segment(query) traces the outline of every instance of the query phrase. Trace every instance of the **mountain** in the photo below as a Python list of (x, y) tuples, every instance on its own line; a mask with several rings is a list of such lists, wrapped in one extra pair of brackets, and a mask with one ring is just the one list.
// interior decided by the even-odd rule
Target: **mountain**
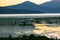
[(41, 5), (43, 6), (51, 8), (52, 9), (48, 10), (49, 12), (54, 13), (60, 13), (60, 0), (53, 0), (49, 2), (47, 2)]
[(27, 2), (23, 2), (23, 3), (11, 6), (7, 6), (8, 8), (15, 9), (23, 9), (32, 10), (36, 10), (41, 12), (45, 12), (49, 10), (47, 9), (51, 9), (49, 8), (44, 6), (38, 5), (29, 1), (25, 1)]
[(41, 5), (52, 8), (60, 7), (60, 0), (52, 0), (52, 1), (44, 3), (44, 4)]
[(7, 12), (12, 12), (12, 14), (14, 10), (16, 14), (17, 13), (60, 13), (60, 1), (58, 0), (52, 0), (52, 1), (44, 3), (40, 5), (38, 5), (29, 1), (26, 1), (20, 4), (8, 6), (5, 7), (8, 8), (3, 10), (8, 10), (6, 9), (11, 10), (13, 11), (9, 11)]
[(12, 9), (5, 7), (0, 7), (0, 14), (24, 14), (31, 13), (29, 14), (36, 13), (42, 13), (40, 12), (35, 10), (31, 10), (21, 9)]
[(17, 9), (26, 9), (35, 10), (45, 13), (60, 13), (60, 0), (52, 0), (52, 1), (44, 3), (40, 5), (35, 4), (31, 2), (27, 1), (17, 5), (9, 6), (8, 7), (8, 8)]
[(11, 6), (8, 6), (8, 8), (17, 9), (28, 9), (35, 10), (38, 5), (37, 5), (34, 3), (27, 1), (25, 2), (23, 2), (23, 3)]

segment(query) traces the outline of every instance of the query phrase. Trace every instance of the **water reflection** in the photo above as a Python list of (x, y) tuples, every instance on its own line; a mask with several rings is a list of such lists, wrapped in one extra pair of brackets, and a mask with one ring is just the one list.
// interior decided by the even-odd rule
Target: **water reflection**
[(23, 27), (19, 26), (0, 26), (0, 36), (8, 36), (10, 34), (14, 36), (17, 36), (21, 34), (21, 35), (24, 34), (31, 34), (35, 32), (33, 32), (34, 28), (31, 26), (21, 26)]

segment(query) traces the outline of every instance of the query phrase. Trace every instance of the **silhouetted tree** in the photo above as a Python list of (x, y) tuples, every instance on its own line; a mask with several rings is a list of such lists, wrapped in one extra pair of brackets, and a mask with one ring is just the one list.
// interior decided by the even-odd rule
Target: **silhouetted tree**
[[(55, 39), (53, 38), (48, 38), (44, 36), (38, 36), (37, 34), (37, 36), (33, 34), (32, 34), (28, 36), (26, 35), (21, 35), (23, 36), (19, 35), (20, 36), (13, 38), (10, 34), (9, 37), (1, 37), (0, 40), (54, 40), (58, 40), (57, 37)], [(59, 38), (59, 40), (60, 40), (60, 39)]]
[(10, 35), (9, 34), (8, 40), (12, 40), (12, 36)]

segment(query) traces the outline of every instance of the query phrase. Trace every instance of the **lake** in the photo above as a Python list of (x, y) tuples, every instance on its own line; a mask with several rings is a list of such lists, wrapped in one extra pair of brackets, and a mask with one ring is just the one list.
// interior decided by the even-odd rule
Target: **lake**
[(34, 30), (33, 26), (0, 26), (0, 37), (6, 37), (10, 35), (8, 34), (10, 34), (15, 37), (23, 34), (33, 34), (34, 33), (33, 30)]

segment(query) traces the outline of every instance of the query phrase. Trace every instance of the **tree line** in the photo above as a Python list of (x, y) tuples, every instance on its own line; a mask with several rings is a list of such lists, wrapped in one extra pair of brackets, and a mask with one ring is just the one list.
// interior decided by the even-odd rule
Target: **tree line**
[(44, 36), (37, 36), (33, 34), (32, 34), (28, 36), (26, 35), (20, 35), (17, 37), (12, 37), (12, 35), (10, 35), (7, 37), (0, 37), (0, 40), (60, 40), (60, 39), (54, 38), (48, 38)]

